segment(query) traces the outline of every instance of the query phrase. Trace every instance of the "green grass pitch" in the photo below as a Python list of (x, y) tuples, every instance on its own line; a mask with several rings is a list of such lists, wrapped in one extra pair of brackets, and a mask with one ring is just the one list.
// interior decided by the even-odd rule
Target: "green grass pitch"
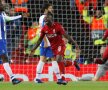
[(108, 82), (94, 82), (84, 81), (82, 82), (70, 82), (66, 85), (58, 85), (54, 82), (46, 82), (42, 84), (37, 84), (33, 82), (23, 82), (17, 85), (12, 85), (12, 83), (2, 82), (0, 82), (0, 90), (108, 90)]

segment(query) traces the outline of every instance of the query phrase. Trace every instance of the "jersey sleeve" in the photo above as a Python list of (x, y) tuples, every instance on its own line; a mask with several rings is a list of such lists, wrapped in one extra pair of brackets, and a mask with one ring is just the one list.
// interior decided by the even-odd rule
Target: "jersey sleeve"
[(40, 36), (42, 39), (45, 35), (45, 31), (44, 33), (45, 28), (43, 27), (40, 32)]
[(15, 20), (22, 18), (22, 15), (15, 16), (11, 16), (11, 17), (5, 14), (7, 13), (3, 12), (3, 16), (6, 21), (10, 21)]
[(93, 17), (88, 16), (88, 12), (85, 8), (83, 11), (83, 15), (82, 13), (83, 17), (83, 20), (90, 24), (92, 22), (93, 18)]
[(108, 36), (108, 30), (106, 30), (103, 37), (103, 40), (106, 40)]

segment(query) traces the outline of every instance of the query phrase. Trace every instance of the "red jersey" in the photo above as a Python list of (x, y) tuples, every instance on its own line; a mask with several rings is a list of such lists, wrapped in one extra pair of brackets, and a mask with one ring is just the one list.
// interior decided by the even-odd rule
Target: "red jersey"
[[(106, 47), (102, 56), (103, 59), (108, 59), (108, 44), (107, 47)], [(108, 30), (106, 30), (104, 34), (103, 38), (105, 41), (108, 37)]]
[[(103, 60), (104, 59), (108, 59), (108, 45), (105, 49), (103, 54), (102, 55)], [(103, 38), (105, 41), (108, 37), (108, 30), (106, 30), (104, 34)]]
[(106, 40), (108, 36), (108, 30), (106, 30), (104, 34), (104, 35), (103, 39)]
[(55, 21), (51, 27), (50, 27), (46, 25), (42, 28), (40, 37), (43, 37), (45, 34), (48, 39), (51, 45), (52, 50), (55, 49), (60, 46), (64, 45), (65, 47), (65, 44), (63, 40), (62, 41), (62, 36), (65, 32), (64, 28), (58, 23), (56, 22)]

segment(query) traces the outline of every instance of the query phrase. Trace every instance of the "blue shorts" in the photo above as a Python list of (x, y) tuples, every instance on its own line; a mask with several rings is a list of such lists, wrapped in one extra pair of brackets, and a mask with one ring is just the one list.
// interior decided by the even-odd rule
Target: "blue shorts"
[(51, 48), (52, 47), (43, 48), (45, 47), (40, 47), (40, 56), (43, 56), (51, 58), (54, 56), (52, 51)]
[(6, 48), (7, 44), (6, 46), (6, 40), (0, 40), (0, 55), (7, 54), (7, 50)]

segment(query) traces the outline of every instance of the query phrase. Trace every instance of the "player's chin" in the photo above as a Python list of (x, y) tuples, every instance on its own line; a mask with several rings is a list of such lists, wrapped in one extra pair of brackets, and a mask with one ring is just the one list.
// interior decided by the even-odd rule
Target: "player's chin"
[(51, 26), (51, 23), (47, 22), (46, 25)]

